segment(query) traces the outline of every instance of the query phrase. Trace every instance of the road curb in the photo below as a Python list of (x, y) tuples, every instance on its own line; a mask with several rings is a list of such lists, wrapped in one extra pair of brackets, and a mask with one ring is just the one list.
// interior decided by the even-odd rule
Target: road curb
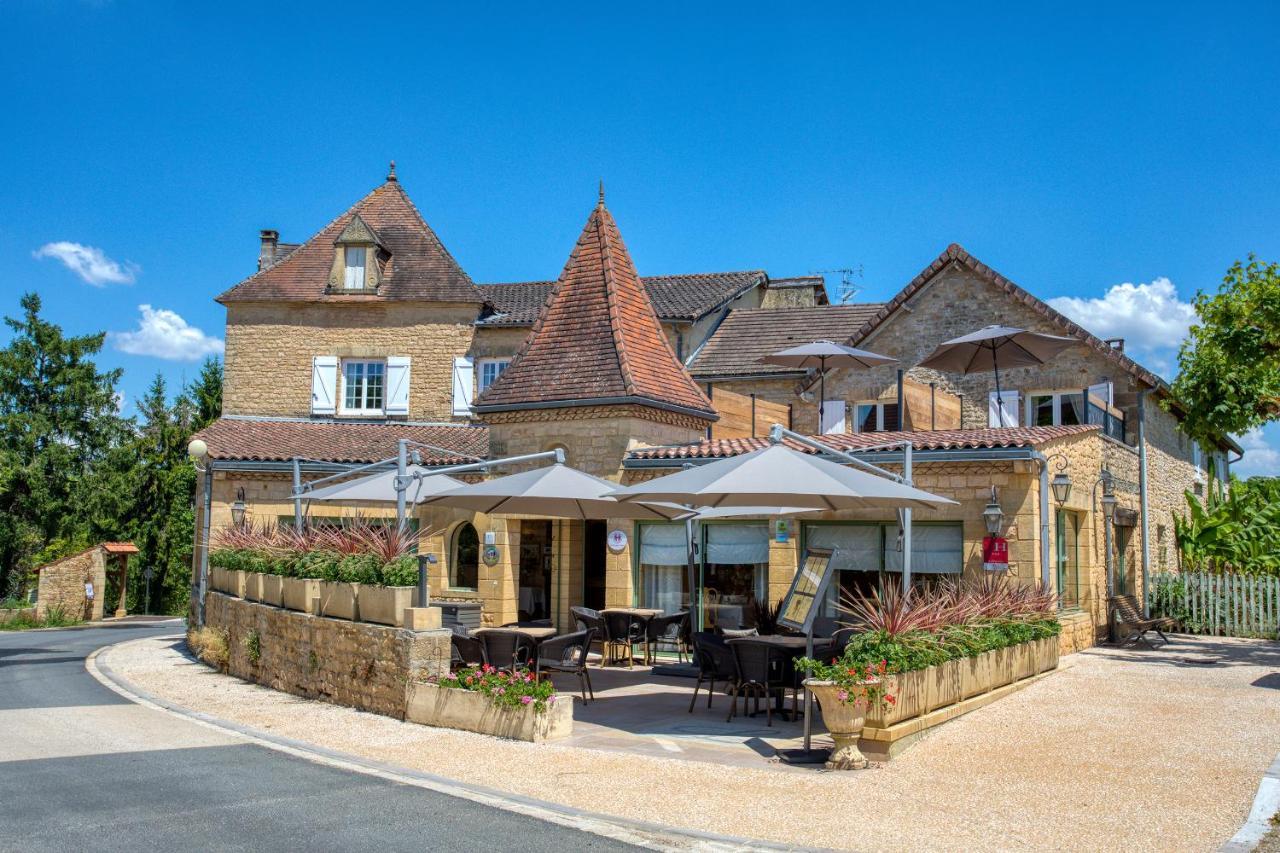
[(178, 716), (207, 727), (231, 733), (243, 739), (274, 750), (330, 766), (434, 791), (649, 849), (711, 851), (726, 853), (737, 851), (814, 851), (822, 849), (754, 840), (695, 830), (690, 830), (596, 813), (372, 760), (259, 730), (180, 706), (136, 686), (112, 670), (106, 659), (113, 648), (159, 639), (180, 639), (182, 634), (152, 636), (109, 644), (94, 651), (85, 660), (86, 671), (103, 685), (135, 703)]
[(1245, 823), (1237, 833), (1219, 849), (1220, 853), (1246, 853), (1255, 849), (1264, 836), (1273, 828), (1271, 821), (1273, 815), (1280, 815), (1280, 755), (1277, 756), (1261, 780), (1249, 815)]

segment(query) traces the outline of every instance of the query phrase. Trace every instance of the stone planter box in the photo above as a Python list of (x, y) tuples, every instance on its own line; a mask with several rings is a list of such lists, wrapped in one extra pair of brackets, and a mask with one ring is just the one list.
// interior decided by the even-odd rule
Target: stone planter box
[(327, 617), (355, 621), (359, 621), (359, 598), (361, 590), (361, 584), (356, 583), (334, 582), (321, 581), (319, 585), (320, 615)]
[(404, 611), (413, 605), (417, 587), (387, 587), (363, 585), (359, 593), (359, 614), (361, 621), (399, 627), (404, 626)]
[(276, 607), (281, 607), (283, 602), (283, 583), (285, 579), (282, 575), (266, 574), (261, 576), (261, 602)]
[(245, 579), (244, 592), (243, 596), (246, 600), (258, 602), (262, 602), (262, 580), (265, 575), (255, 572), (245, 572)]
[(419, 682), (408, 682), (405, 720), (426, 725), (450, 728), (538, 743), (564, 738), (572, 734), (573, 696), (558, 693), (556, 700), (542, 713), (535, 712), (531, 706), (526, 708), (496, 708), (485, 694)]
[(1057, 639), (1051, 638), (984, 653), (976, 657), (949, 662), (940, 666), (885, 677), (887, 692), (897, 698), (896, 705), (882, 709), (871, 709), (868, 714), (867, 726), (882, 728), (925, 714), (1055, 668), (1057, 664)]
[(290, 610), (297, 611), (317, 616), (321, 581), (317, 579), (282, 578), (282, 606)]
[(221, 589), (222, 592), (240, 598), (245, 598), (246, 580), (248, 573), (240, 570), (221, 570), (223, 573), (224, 584)]

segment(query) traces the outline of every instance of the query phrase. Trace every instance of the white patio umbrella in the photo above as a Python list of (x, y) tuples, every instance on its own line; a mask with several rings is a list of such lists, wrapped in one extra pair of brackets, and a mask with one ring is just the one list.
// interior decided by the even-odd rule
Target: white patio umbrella
[(689, 515), (688, 507), (671, 505), (663, 506), (647, 502), (620, 502), (608, 494), (618, 488), (618, 484), (594, 476), (562, 464), (558, 464), (493, 479), (436, 494), (424, 499), (423, 503), (440, 505), (490, 514), (506, 514), (544, 516), (573, 519), (596, 519), (619, 518), (673, 520)]
[(782, 506), (829, 510), (872, 508), (936, 508), (957, 502), (870, 473), (847, 467), (777, 443), (760, 450), (715, 461), (611, 492), (620, 501), (666, 502), (708, 508)]
[(995, 375), (996, 398), (1000, 426), (1004, 426), (1004, 413), (999, 378), (1000, 369), (1042, 365), (1064, 350), (1081, 342), (1075, 338), (1051, 335), (1017, 328), (992, 325), (975, 332), (941, 343), (919, 366), (941, 371), (966, 374), (993, 371)]
[(858, 368), (865, 369), (898, 362), (894, 358), (825, 340), (821, 340), (779, 351), (760, 358), (759, 363), (801, 368), (816, 368), (820, 379), (819, 420), (818, 432), (822, 432), (822, 408), (825, 403), (825, 371), (830, 368)]
[[(396, 471), (394, 469), (373, 474), (353, 480), (326, 486), (303, 494), (304, 500), (329, 501), (376, 501), (395, 502), (397, 498), (395, 486)], [(437, 474), (422, 466), (410, 465), (406, 470), (409, 480), (406, 490), (406, 501), (411, 504), (416, 504), (435, 494), (465, 486), (464, 482), (444, 474)]]

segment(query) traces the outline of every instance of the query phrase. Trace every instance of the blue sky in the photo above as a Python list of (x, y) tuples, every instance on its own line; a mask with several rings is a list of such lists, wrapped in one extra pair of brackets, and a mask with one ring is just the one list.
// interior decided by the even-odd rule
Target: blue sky
[[(1168, 375), (1195, 290), (1215, 287), (1229, 263), (1249, 252), (1280, 260), (1280, 57), (1273, 45), (1280, 18), (1276, 4), (1208, 4), (1013, 6), (865, 8), (650, 4), (635, 16), (588, 8), (557, 16), (545, 4), (487, 5), (483, 12), (405, 5), (160, 4), (17, 1), (5, 4), (7, 43), (0, 60), (7, 98), (3, 148), (9, 168), (0, 189), (0, 256), (5, 264), (0, 310), (13, 315), (21, 291), (39, 291), (49, 316), (73, 332), (112, 331), (103, 362), (126, 369), (122, 391), (131, 402), (159, 370), (175, 382), (191, 378), (222, 336), (223, 312), (211, 298), (254, 269), (259, 228), (278, 227), (284, 240), (304, 239), (380, 181), (393, 157), (403, 183), (450, 249), (477, 282), (556, 276), (604, 178), (611, 206), (642, 274), (764, 268), (777, 277), (839, 267), (862, 268), (860, 301), (888, 298), (953, 240), (1039, 296), (1078, 300), (1057, 303), (1102, 334), (1123, 334), (1136, 357)], [(1280, 473), (1280, 428), (1247, 438), (1254, 450), (1245, 471)]]

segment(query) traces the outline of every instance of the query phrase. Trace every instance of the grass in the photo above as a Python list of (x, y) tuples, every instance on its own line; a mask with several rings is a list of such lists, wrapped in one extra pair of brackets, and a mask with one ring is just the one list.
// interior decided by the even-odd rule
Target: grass
[(221, 672), (226, 672), (229, 664), (230, 643), (228, 631), (206, 627), (190, 630), (187, 635), (188, 647), (196, 657)]
[(13, 619), (0, 623), (0, 631), (17, 631), (41, 628), (54, 628), (65, 627), (78, 624), (82, 621), (71, 617), (61, 608), (56, 606), (49, 608), (44, 619), (38, 619), (32, 614), (22, 614)]

